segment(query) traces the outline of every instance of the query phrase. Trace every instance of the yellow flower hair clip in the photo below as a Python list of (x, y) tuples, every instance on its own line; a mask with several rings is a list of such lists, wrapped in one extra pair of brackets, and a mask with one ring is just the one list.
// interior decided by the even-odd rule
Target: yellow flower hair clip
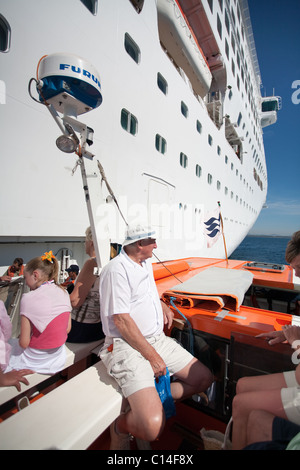
[(52, 263), (53, 263), (53, 259), (55, 259), (55, 257), (52, 252), (53, 251), (48, 251), (50, 252), (45, 252), (44, 255), (41, 256), (41, 258), (43, 261), (46, 260)]

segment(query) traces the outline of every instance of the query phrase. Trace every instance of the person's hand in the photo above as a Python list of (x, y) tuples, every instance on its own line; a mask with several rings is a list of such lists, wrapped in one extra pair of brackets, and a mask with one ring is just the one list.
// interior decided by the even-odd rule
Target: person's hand
[(21, 386), (20, 382), (21, 382), (26, 385), (30, 385), (29, 384), (28, 380), (23, 376), (28, 375), (34, 373), (34, 372), (28, 369), (24, 369), (20, 370), (13, 370), (9, 372), (1, 374), (0, 377), (0, 386), (15, 386), (20, 393), (21, 389)]
[(287, 339), (286, 338), (283, 331), (282, 330), (280, 331), (272, 331), (264, 333), (262, 333), (256, 336), (258, 338), (263, 338), (267, 339), (269, 344), (272, 345), (283, 342)]
[(166, 374), (166, 365), (165, 363), (159, 354), (153, 349), (152, 357), (148, 359), (150, 363), (154, 373), (155, 378), (158, 378)]
[(0, 276), (0, 281), (5, 282), (9, 282), (11, 281), (11, 277), (9, 276)]

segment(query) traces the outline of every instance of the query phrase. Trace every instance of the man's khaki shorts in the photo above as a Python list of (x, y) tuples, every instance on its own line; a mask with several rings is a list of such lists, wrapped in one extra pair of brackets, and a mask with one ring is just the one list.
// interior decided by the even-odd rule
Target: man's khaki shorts
[[(114, 377), (122, 391), (125, 398), (144, 388), (151, 387), (155, 387), (153, 370), (149, 362), (136, 350), (121, 338), (106, 338), (105, 343), (100, 353), (101, 359), (105, 365), (109, 374)], [(146, 337), (147, 340), (154, 348), (163, 359), (169, 370), (170, 375), (174, 375), (190, 363), (194, 357), (175, 340), (162, 333), (158, 336)]]

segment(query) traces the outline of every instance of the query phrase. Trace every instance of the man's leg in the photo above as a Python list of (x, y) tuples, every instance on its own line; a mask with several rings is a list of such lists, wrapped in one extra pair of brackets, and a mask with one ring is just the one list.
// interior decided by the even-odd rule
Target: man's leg
[(190, 363), (173, 376), (177, 379), (171, 383), (171, 392), (174, 400), (180, 400), (196, 393), (199, 393), (207, 390), (213, 381), (213, 376), (211, 372), (208, 368), (195, 358), (193, 358)]
[(129, 433), (138, 438), (147, 441), (154, 441), (161, 433), (164, 427), (165, 421), (165, 417), (161, 401), (154, 386), (139, 390), (128, 397), (128, 401), (130, 405), (130, 410), (126, 413), (120, 415), (116, 421), (115, 428), (118, 433), (125, 434)]

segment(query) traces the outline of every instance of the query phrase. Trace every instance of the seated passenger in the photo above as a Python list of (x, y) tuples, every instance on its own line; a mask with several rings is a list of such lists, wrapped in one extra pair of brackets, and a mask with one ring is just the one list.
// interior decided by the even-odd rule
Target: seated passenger
[(87, 227), (85, 245), (86, 252), (90, 257), (85, 263), (78, 276), (73, 291), (70, 296), (72, 308), (71, 316), (72, 320), (72, 328), (67, 340), (68, 342), (77, 343), (84, 343), (99, 340), (104, 337), (100, 316), (99, 287), (99, 276), (94, 274), (94, 270), (97, 266), (91, 228)]
[(24, 276), (30, 292), (23, 294), (20, 305), (21, 329), (19, 340), (12, 340), (12, 348), (10, 360), (6, 372), (15, 369), (28, 368), (36, 372), (48, 374), (53, 374), (64, 368), (66, 357), (66, 351), (64, 345), (71, 326), (70, 312), (71, 308), (69, 296), (67, 292), (57, 284), (59, 265), (51, 251), (42, 256), (35, 258), (28, 262), (24, 271)]

